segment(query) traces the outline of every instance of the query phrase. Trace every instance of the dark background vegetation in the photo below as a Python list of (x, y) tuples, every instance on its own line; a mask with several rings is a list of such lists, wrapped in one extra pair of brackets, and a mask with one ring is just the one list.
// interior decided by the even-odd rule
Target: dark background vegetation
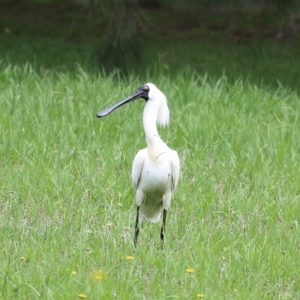
[(119, 74), (140, 76), (142, 79), (153, 78), (157, 72), (164, 73), (170, 76), (190, 70), (198, 74), (219, 77), (225, 75), (228, 79), (247, 78), (256, 84), (277, 85), (283, 84), (298, 89), (300, 62), (300, 12), (298, 0), (275, 0), (253, 1), (231, 0), (226, 1), (208, 0), (197, 1), (135, 0), (79, 0), (75, 1), (37, 0), (0, 0), (0, 66), (29, 64), (42, 73), (50, 69), (62, 72), (72, 71), (80, 65), (84, 70), (110, 72), (119, 69)]

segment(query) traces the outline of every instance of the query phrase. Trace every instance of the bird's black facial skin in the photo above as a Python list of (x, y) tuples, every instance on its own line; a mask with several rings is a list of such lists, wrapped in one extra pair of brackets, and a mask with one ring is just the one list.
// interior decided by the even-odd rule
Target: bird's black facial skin
[(141, 90), (141, 94), (142, 94), (141, 98), (143, 98), (146, 102), (149, 98), (148, 95), (150, 90), (148, 86), (149, 85), (144, 85), (142, 86), (137, 90)]
[(109, 114), (119, 107), (136, 99), (141, 98), (145, 100), (146, 102), (149, 98), (149, 96), (148, 95), (150, 90), (148, 85), (143, 85), (137, 89), (137, 91), (127, 98), (119, 103), (112, 106), (101, 111), (97, 113), (97, 117), (100, 118), (105, 116)]

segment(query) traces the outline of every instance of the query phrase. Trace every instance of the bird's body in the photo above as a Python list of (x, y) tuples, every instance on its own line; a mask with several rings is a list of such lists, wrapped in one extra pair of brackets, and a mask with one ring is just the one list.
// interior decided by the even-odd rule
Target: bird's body
[(139, 88), (137, 92), (117, 105), (100, 112), (97, 116), (100, 117), (105, 116), (120, 106), (133, 100), (139, 98), (144, 98), (146, 102), (143, 114), (143, 123), (147, 144), (147, 148), (138, 151), (134, 159), (132, 169), (132, 179), (135, 191), (135, 195), (137, 207), (137, 212), (134, 242), (136, 246), (140, 223), (144, 219), (153, 222), (158, 222), (163, 210), (163, 224), (161, 230), (161, 238), (163, 241), (164, 237), (167, 209), (168, 210), (170, 206), (172, 195), (177, 185), (180, 172), (180, 162), (176, 151), (170, 149), (160, 137), (157, 130), (157, 123), (164, 126), (169, 124), (169, 111), (166, 97), (154, 84), (148, 83)]
[(176, 174), (174, 174), (174, 166), (179, 164), (178, 156), (176, 152), (168, 148), (159, 153), (155, 156), (149, 155), (148, 149), (146, 148), (139, 151), (134, 160), (132, 171), (132, 178), (136, 195), (136, 204), (140, 207), (139, 218), (141, 222), (144, 219), (151, 222), (158, 222), (162, 211), (162, 209), (169, 209), (172, 193), (175, 188), (176, 182), (173, 181), (176, 179)]

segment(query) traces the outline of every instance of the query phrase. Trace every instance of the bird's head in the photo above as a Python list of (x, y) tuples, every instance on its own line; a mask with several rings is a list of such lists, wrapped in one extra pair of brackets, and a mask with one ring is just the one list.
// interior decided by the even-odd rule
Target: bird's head
[(147, 83), (139, 87), (132, 95), (120, 102), (116, 104), (97, 113), (97, 117), (100, 118), (106, 116), (112, 112), (119, 107), (132, 101), (139, 98), (143, 99), (147, 102), (146, 106), (151, 106), (157, 110), (157, 123), (164, 126), (169, 124), (169, 110), (167, 104), (167, 100), (165, 96), (155, 85), (151, 83)]
[(146, 105), (151, 107), (157, 111), (157, 123), (160, 125), (165, 126), (169, 124), (169, 118), (170, 114), (169, 109), (167, 103), (167, 99), (165, 95), (153, 84), (152, 83), (148, 83), (143, 86), (147, 86), (149, 88), (147, 104)]

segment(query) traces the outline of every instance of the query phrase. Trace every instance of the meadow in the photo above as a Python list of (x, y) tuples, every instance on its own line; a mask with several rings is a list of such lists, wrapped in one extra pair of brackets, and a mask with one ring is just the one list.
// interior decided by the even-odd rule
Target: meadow
[[(145, 61), (128, 77), (91, 70), (86, 61), (96, 42), (88, 36), (77, 44), (68, 44), (62, 39), (66, 31), (46, 31), (42, 26), (35, 28), (18, 27), (19, 33), (15, 35), (13, 24), (7, 23), (11, 33), (0, 32), (0, 299), (147, 299), (300, 299), (299, 267), (300, 263), (299, 214), (300, 105), (299, 84), (299, 38), (287, 42), (255, 35), (251, 41), (239, 42), (232, 40), (232, 32), (207, 32), (203, 28), (174, 34), (150, 34), (145, 40)], [(158, 129), (162, 137), (180, 156), (182, 169), (180, 181), (168, 215), (164, 251), (160, 251), (160, 224), (143, 223), (137, 249), (132, 246), (136, 208), (130, 176), (132, 161), (137, 151), (146, 145), (142, 124), (143, 100), (136, 100), (103, 119), (96, 119), (96, 112), (125, 98), (145, 82), (154, 82), (167, 96), (171, 113), (170, 127)], [(1, 12), (5, 24), (10, 19)]]
[(131, 163), (137, 150), (146, 146), (141, 121), (143, 100), (138, 100), (120, 109), (105, 119), (98, 120), (95, 115), (97, 111), (126, 97), (140, 85), (139, 79), (120, 80), (117, 76), (90, 75), (79, 68), (75, 73), (61, 74), (50, 71), (41, 76), (29, 67), (11, 67), (1, 70), (0, 100), (1, 120), (1, 178), (0, 222), (1, 226), (0, 293), (2, 299), (72, 299), (85, 296), (89, 299), (195, 299), (204, 295), (205, 299), (299, 299), (299, 185), (299, 93), (279, 86), (274, 90), (256, 86), (241, 80), (229, 85), (225, 76), (216, 81), (190, 73), (171, 79), (164, 75), (156, 77), (156, 84), (168, 96), (171, 113), (171, 127), (159, 129), (163, 139), (180, 154), (182, 166), (181, 180), (173, 201), (167, 221), (165, 250), (161, 251), (159, 236), (160, 225), (143, 223), (137, 250), (133, 245), (133, 231), (136, 208), (130, 178)]

